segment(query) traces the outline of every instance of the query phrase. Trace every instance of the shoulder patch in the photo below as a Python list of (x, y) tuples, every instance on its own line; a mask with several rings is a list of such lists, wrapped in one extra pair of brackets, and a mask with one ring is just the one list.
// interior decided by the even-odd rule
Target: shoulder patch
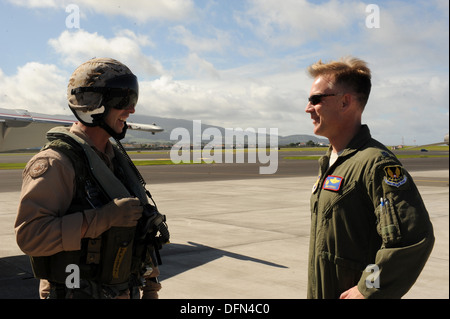
[(29, 169), (29, 174), (32, 178), (36, 178), (44, 174), (47, 170), (49, 166), (49, 162), (47, 158), (39, 158), (33, 163)]
[(399, 165), (395, 165), (393, 166), (388, 166), (384, 167), (385, 174), (384, 181), (387, 185), (393, 186), (395, 187), (399, 187), (407, 182), (407, 178), (404, 174), (403, 172), (403, 168)]

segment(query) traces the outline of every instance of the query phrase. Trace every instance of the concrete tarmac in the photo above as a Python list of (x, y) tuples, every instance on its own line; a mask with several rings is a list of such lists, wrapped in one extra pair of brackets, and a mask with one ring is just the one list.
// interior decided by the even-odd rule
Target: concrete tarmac
[[(263, 177), (258, 178), (157, 184), (148, 186), (161, 212), (167, 215), (171, 238), (171, 244), (165, 246), (161, 252), (163, 264), (160, 268), (161, 274), (160, 278), (163, 288), (160, 292), (161, 299), (306, 299), (307, 268), (310, 222), (309, 198), (316, 176), (278, 177)], [(410, 172), (416, 180), (436, 180), (436, 183), (418, 183), (419, 189), (429, 212), (434, 226), (436, 241), (433, 251), (424, 269), (416, 283), (404, 298), (449, 298), (449, 199), (448, 168), (442, 170)], [(38, 281), (33, 278), (28, 258), (21, 252), (16, 243), (13, 229), (19, 197), (19, 191), (0, 191), (0, 298), (38, 298)]]

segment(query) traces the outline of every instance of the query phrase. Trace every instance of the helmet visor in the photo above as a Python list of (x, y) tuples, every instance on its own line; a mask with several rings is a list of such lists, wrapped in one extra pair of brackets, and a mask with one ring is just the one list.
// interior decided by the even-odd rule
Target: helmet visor
[(133, 74), (129, 74), (117, 77), (110, 80), (106, 81), (105, 85), (106, 91), (103, 95), (103, 103), (106, 107), (118, 109), (125, 109), (131, 106), (135, 106), (137, 102), (138, 98), (139, 90), (137, 79)]
[(71, 94), (75, 94), (87, 92), (92, 92), (101, 93), (103, 97), (102, 102), (103, 105), (108, 108), (123, 109), (136, 105), (138, 98), (139, 91), (138, 82), (136, 76), (132, 74), (127, 74), (110, 79), (105, 82), (105, 86), (99, 87), (79, 87), (71, 90)]

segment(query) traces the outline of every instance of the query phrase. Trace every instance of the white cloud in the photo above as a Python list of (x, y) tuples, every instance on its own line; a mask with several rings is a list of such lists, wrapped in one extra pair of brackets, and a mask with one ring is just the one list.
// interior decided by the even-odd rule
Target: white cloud
[[(75, 4), (79, 6), (80, 11), (93, 11), (98, 14), (119, 16), (123, 16), (142, 22), (153, 20), (158, 20), (177, 21), (190, 20), (195, 15), (194, 4), (192, 0), (166, 0), (162, 1), (158, 0), (94, 0), (78, 0)], [(10, 3), (20, 6), (31, 8), (65, 8), (70, 4), (75, 2), (72, 0), (9, 0)]]
[(50, 45), (61, 57), (64, 63), (74, 68), (91, 58), (96, 57), (112, 57), (127, 65), (135, 73), (139, 73), (146, 76), (151, 76), (160, 75), (165, 73), (164, 69), (160, 62), (155, 60), (154, 58), (143, 53), (142, 47), (147, 46), (151, 46), (151, 41), (144, 36), (139, 36), (128, 30), (123, 30), (117, 33), (115, 37), (108, 39), (96, 33), (90, 33), (83, 30), (79, 30), (75, 32), (70, 32), (66, 30), (62, 32), (59, 37), (48, 41)]
[(191, 75), (196, 77), (205, 79), (209, 78), (214, 79), (220, 79), (220, 74), (218, 70), (216, 70), (213, 64), (201, 58), (195, 53), (190, 53), (186, 60), (186, 69)]
[(42, 64), (37, 62), (30, 62), (18, 68), (16, 75), (8, 77), (2, 76), (0, 71), (0, 85), (2, 88), (2, 92), (0, 96), (0, 107), (5, 108), (15, 108), (26, 109), (30, 111), (54, 114), (59, 114), (70, 113), (67, 104), (66, 96), (67, 74), (58, 69), (55, 65)]
[[(326, 61), (348, 55), (355, 55), (367, 61), (373, 73), (373, 87), (371, 97), (363, 118), (372, 128), (372, 133), (386, 143), (400, 143), (402, 135), (408, 143), (413, 143), (414, 138), (418, 143), (438, 141), (448, 129), (448, 73), (448, 12), (438, 10), (447, 7), (449, 3), (437, 0), (430, 2), (385, 1), (377, 3), (380, 9), (380, 28), (369, 29), (365, 26), (366, 4), (359, 1), (347, 1), (331, 0), (319, 4), (304, 0), (296, 1), (292, 0), (280, 1), (273, 0), (261, 1), (251, 0), (246, 12), (236, 13), (235, 17), (242, 27), (250, 29), (274, 50), (280, 51), (289, 49), (298, 50), (297, 56), (302, 53), (313, 53), (307, 65), (321, 59)], [(305, 83), (303, 87), (299, 84), (298, 88), (309, 90), (310, 83)], [(280, 83), (289, 83), (280, 77)], [(303, 112), (304, 106), (298, 111)]]
[(15, 5), (20, 6), (31, 8), (53, 8), (60, 7), (62, 3), (67, 1), (49, 0), (7, 0), (11, 3)]
[(165, 76), (153, 81), (140, 82), (140, 96), (137, 110), (137, 114), (142, 113), (152, 114), (156, 116), (180, 118), (193, 120), (198, 119), (204, 123), (232, 128), (279, 128), (279, 133), (286, 135), (302, 132), (311, 132), (312, 126), (309, 115), (304, 112), (306, 104), (307, 93), (301, 88), (308, 86), (310, 81), (302, 71), (282, 74), (263, 78), (253, 79), (240, 76), (246, 72), (236, 68), (236, 70), (223, 71), (221, 79), (176, 81), (171, 77)]
[[(26, 64), (18, 70), (17, 74), (9, 77), (0, 72), (0, 84), (7, 89), (0, 99), (0, 107), (21, 107), (27, 103), (42, 107), (49, 103), (54, 107), (65, 108), (65, 87), (70, 72), (81, 63), (95, 56), (111, 56), (130, 66), (140, 79), (140, 95), (137, 115), (141, 111), (158, 116), (201, 120), (205, 123), (229, 127), (278, 127), (280, 134), (313, 134), (310, 116), (304, 112), (312, 80), (306, 75), (305, 68), (319, 59), (328, 60), (351, 54), (366, 60), (373, 72), (373, 89), (364, 117), (374, 136), (384, 143), (400, 143), (402, 135), (411, 144), (414, 137), (418, 143), (433, 142), (448, 131), (449, 80), (448, 73), (448, 1), (379, 1), (381, 26), (377, 29), (369, 29), (365, 27), (366, 4), (358, 0), (334, 0), (317, 2), (302, 0), (251, 0), (221, 11), (229, 3), (216, 2), (212, 5), (193, 1), (83, 1), (77, 1), (84, 16), (98, 18), (98, 28), (95, 33), (82, 30), (64, 32), (47, 42), (57, 55), (56, 65)], [(44, 1), (10, 0), (16, 4), (30, 7), (63, 8), (73, 1), (51, 0)], [(118, 24), (127, 28), (107, 37), (107, 30), (117, 30), (105, 16), (121, 15), (127, 17)], [(146, 31), (147, 26), (139, 23), (164, 18), (168, 23), (157, 23), (157, 28)], [(53, 98), (43, 95), (43, 88), (51, 88)], [(212, 8), (223, 15), (209, 16), (208, 8)], [(28, 93), (22, 97), (16, 88), (20, 85)], [(40, 69), (39, 73), (31, 73), (32, 67)]]
[(193, 34), (192, 32), (181, 25), (171, 28), (173, 34), (176, 41), (188, 47), (191, 52), (214, 52), (218, 53), (224, 52), (225, 48), (230, 45), (230, 37), (228, 33), (224, 31), (217, 29), (212, 30), (213, 37), (209, 38), (201, 37)]
[(189, 0), (166, 0), (162, 1), (158, 0), (135, 0), (131, 1), (115, 0), (98, 0), (94, 1), (86, 0), (82, 0), (82, 4), (91, 8), (98, 13), (114, 15), (122, 15), (143, 22), (151, 20), (157, 20), (180, 21), (188, 19), (191, 19), (195, 12), (193, 1)]
[(420, 144), (426, 144), (443, 140), (443, 136), (448, 130), (448, 92), (449, 86), (448, 79), (434, 76), (429, 74), (401, 75), (386, 78), (373, 86), (371, 96), (363, 116), (372, 128), (375, 137), (383, 141), (390, 141), (394, 144), (400, 144), (404, 140), (406, 144), (411, 144), (415, 141)]
[(266, 41), (274, 46), (279, 45), (291, 47), (302, 45), (312, 40), (335, 35), (349, 28), (356, 18), (358, 20), (358, 14), (362, 12), (360, 18), (364, 18), (361, 8), (361, 3), (352, 1), (341, 1), (333, 0), (325, 3), (317, 4), (304, 0), (268, 0), (264, 1), (254, 0), (249, 0), (250, 7), (245, 13), (235, 13), (235, 20), (242, 26), (251, 28), (255, 34), (257, 34)]
[[(359, 42), (354, 44), (364, 47), (367, 54), (373, 55), (373, 60), (378, 61), (383, 60), (384, 64), (394, 71), (398, 72), (401, 67), (403, 72), (409, 70), (415, 72), (424, 68), (428, 68), (434, 64), (448, 63), (448, 40), (449, 36), (448, 21), (448, 13), (441, 12), (430, 2), (424, 2), (419, 5), (405, 5), (405, 3), (395, 2), (387, 2), (380, 6), (380, 28), (376, 29), (361, 28), (358, 36)], [(383, 50), (387, 50), (386, 54), (379, 54)], [(395, 64), (395, 68), (391, 67)]]

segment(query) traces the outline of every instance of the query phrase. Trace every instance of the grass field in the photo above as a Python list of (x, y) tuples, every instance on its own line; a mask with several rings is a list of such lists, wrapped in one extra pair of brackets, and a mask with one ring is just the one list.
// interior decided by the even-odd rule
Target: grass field
[[(192, 162), (194, 161), (188, 162), (183, 162), (178, 164), (174, 163), (170, 160), (136, 160), (132, 162), (137, 166), (161, 165), (178, 165), (199, 164), (205, 164), (205, 162), (200, 163)], [(26, 163), (0, 163), (0, 170), (3, 170), (24, 169), (26, 165)]]
[[(422, 158), (445, 157), (450, 157), (447, 155), (433, 154), (432, 151), (449, 151), (449, 146), (432, 146), (424, 148), (430, 152), (422, 152), (419, 154), (406, 154), (406, 151), (420, 151), (425, 147), (417, 147), (415, 148), (407, 147), (403, 149), (395, 150), (394, 152), (398, 158)], [(315, 152), (323, 154), (327, 151), (328, 147), (312, 147), (308, 148), (280, 148), (279, 150), (281, 157), (284, 152), (298, 153), (298, 156), (289, 156), (283, 157), (283, 159), (290, 160), (316, 160), (321, 157), (317, 155), (310, 156), (304, 153), (307, 152)], [(187, 163), (183, 162), (179, 164), (175, 164), (169, 159), (156, 159), (154, 160), (137, 160), (133, 161), (136, 166), (161, 165), (175, 165), (198, 164), (191, 161)], [(0, 170), (24, 169), (26, 163), (0, 163)], [(156, 155), (162, 155), (166, 154), (169, 155), (170, 151), (128, 151), (129, 155), (141, 154)], [(0, 162), (2, 157), (17, 155), (17, 153), (0, 153)], [(253, 151), (258, 151), (255, 149), (245, 149), (244, 152)], [(19, 153), (22, 155), (33, 155), (36, 153)], [(232, 150), (216, 150), (214, 151), (229, 152)], [(232, 153), (236, 153), (235, 149)], [(198, 150), (193, 152), (199, 152)], [(204, 161), (201, 164), (206, 163)]]

